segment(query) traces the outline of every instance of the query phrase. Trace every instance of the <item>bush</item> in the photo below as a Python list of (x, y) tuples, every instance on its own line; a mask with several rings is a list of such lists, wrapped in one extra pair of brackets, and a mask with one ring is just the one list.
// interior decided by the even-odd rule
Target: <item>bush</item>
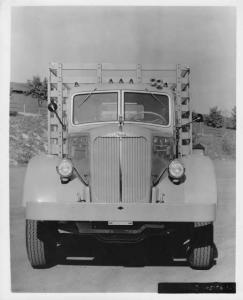
[(210, 112), (207, 118), (207, 125), (210, 126), (214, 127), (219, 128), (223, 126), (223, 117), (220, 110), (219, 110), (217, 106), (216, 106), (212, 108), (211, 107)]

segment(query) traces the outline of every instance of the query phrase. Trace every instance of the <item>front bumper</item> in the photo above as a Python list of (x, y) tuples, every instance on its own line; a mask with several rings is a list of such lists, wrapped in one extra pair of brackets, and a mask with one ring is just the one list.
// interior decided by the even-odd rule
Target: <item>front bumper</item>
[(124, 221), (157, 222), (155, 221), (164, 222), (210, 222), (215, 220), (216, 212), (216, 204), (154, 204), (150, 203), (142, 204), (127, 204), (123, 203), (119, 204), (103, 204), (81, 203), (61, 203), (39, 202), (26, 202), (26, 219), (39, 220), (68, 221)]

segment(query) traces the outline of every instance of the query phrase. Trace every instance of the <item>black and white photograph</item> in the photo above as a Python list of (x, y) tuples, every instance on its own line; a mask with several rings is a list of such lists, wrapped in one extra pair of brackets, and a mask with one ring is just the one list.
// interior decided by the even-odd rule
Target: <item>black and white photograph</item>
[(10, 287), (12, 293), (201, 293), (237, 293), (236, 274), (236, 140), (238, 110), (236, 104), (236, 24), (237, 8), (233, 6), (201, 6), (125, 5), (121, 6), (103, 5), (56, 5), (10, 6), (10, 60), (9, 101), (9, 127), (9, 201), (9, 233)]

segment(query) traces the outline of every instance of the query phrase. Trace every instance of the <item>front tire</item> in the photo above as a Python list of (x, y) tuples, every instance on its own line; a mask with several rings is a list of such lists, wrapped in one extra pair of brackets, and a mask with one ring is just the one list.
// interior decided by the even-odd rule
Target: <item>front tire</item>
[(217, 254), (216, 248), (213, 241), (213, 225), (212, 223), (205, 225), (201, 223), (195, 223), (194, 226), (192, 237), (191, 239), (190, 248), (188, 252), (188, 262), (190, 266), (192, 269), (203, 270), (207, 270), (211, 268), (214, 264), (215, 262), (214, 260), (217, 255), (216, 252)]
[(56, 248), (56, 235), (57, 229), (56, 231), (55, 223), (51, 222), (45, 222), (34, 220), (26, 220), (26, 245), (28, 258), (33, 268), (45, 268), (49, 267), (53, 265), (55, 256)]
[(207, 270), (211, 268), (214, 264), (214, 249), (213, 245), (208, 245), (210, 246), (194, 248), (190, 254), (188, 260), (190, 265), (192, 269), (205, 270)]

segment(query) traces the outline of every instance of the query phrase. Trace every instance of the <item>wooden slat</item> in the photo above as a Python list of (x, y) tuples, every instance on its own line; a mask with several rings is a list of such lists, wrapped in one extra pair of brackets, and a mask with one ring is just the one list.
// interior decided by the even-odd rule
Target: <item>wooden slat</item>
[(57, 76), (57, 72), (56, 69), (54, 69), (50, 68), (50, 72), (55, 76)]
[(137, 81), (138, 83), (142, 83), (142, 67), (139, 63), (137, 66)]
[(98, 63), (87, 63), (75, 64), (67, 63), (63, 63), (63, 70), (96, 70), (97, 68)]
[(58, 126), (60, 124), (57, 118), (51, 118), (49, 123), (51, 127), (52, 126), (56, 126), (54, 125)]
[(99, 64), (97, 66), (97, 83), (102, 83), (102, 66), (103, 65)]
[[(48, 154), (51, 154), (52, 153), (50, 137), (51, 125), (50, 127), (51, 120), (50, 113), (48, 110)], [(50, 100), (51, 88), (51, 72), (49, 68), (48, 81), (48, 93), (47, 95), (48, 99), (48, 103), (49, 105), (51, 98)]]
[(191, 152), (190, 147), (191, 149), (191, 142), (190, 145), (183, 145), (181, 146), (181, 150), (183, 155), (189, 155)]
[(181, 98), (187, 98), (189, 95), (188, 91), (182, 91), (181, 94)]
[(188, 123), (189, 121), (190, 123), (190, 118), (183, 118), (181, 124), (183, 125)]
[(59, 121), (58, 122), (57, 118), (53, 118), (55, 117), (51, 118), (50, 119), (50, 120), (49, 124), (52, 125), (58, 125)]
[(190, 96), (186, 97), (182, 97), (181, 100), (182, 105), (189, 105), (190, 98), (188, 97)]
[[(184, 85), (189, 83), (188, 80), (188, 79), (186, 76), (185, 78), (181, 77), (181, 84)], [(183, 85), (182, 88), (183, 90)]]
[(187, 104), (185, 105), (181, 105), (182, 112), (190, 111), (189, 110), (189, 105)]
[[(50, 97), (58, 97), (58, 91), (57, 90), (54, 90), (50, 91)], [(69, 96), (69, 91), (67, 90), (63, 90), (63, 97), (65, 97), (65, 98)]]
[[(97, 68), (98, 63), (83, 63), (77, 64), (67, 63), (63, 63), (62, 66), (63, 66), (63, 70), (96, 70)], [(125, 70), (134, 70), (138, 69), (136, 64), (117, 64), (105, 63), (101, 63), (102, 65), (102, 69), (105, 70), (118, 70), (116, 71)], [(142, 70), (153, 71), (160, 71), (160, 70), (164, 72), (167, 71), (176, 71), (176, 65), (163, 65), (145, 64), (143, 65), (142, 66)], [(54, 62), (50, 64), (50, 68), (55, 69), (59, 68), (58, 67), (58, 63)], [(185, 73), (183, 72), (188, 70), (188, 66), (184, 65), (181, 65), (181, 69), (183, 74)]]
[(63, 83), (64, 91), (65, 89), (68, 90), (69, 88), (69, 86), (65, 83)]
[(136, 71), (137, 67), (137, 65), (135, 64), (117, 64), (103, 63), (102, 66), (102, 70), (107, 71)]
[[(58, 155), (59, 153), (59, 148), (58, 144), (54, 144), (52, 140), (51, 141), (51, 154)], [(63, 145), (63, 153), (66, 154), (67, 154), (68, 148), (68, 147), (67, 143)]]
[[(60, 64), (58, 65), (57, 76), (57, 83), (58, 97), (58, 101), (57, 106), (58, 104), (57, 112), (61, 119), (62, 121), (63, 109), (63, 98), (62, 100), (63, 94), (63, 84), (62, 78), (63, 80), (62, 71), (62, 64)], [(59, 157), (62, 157), (63, 155), (63, 131), (62, 126), (59, 122), (58, 127), (58, 147), (59, 149), (58, 153)]]
[(191, 137), (190, 132), (181, 132), (181, 138), (184, 139), (189, 139)]
[[(50, 138), (53, 139), (54, 138), (58, 138), (59, 134), (58, 131), (51, 131), (50, 134)], [(67, 138), (67, 132), (63, 132), (63, 138)]]
[(183, 78), (188, 74), (189, 76), (190, 71), (189, 67), (185, 67), (182, 71), (181, 73), (181, 77)]
[(142, 71), (159, 71), (164, 72), (171, 71), (176, 72), (176, 65), (156, 65), (144, 64), (146, 65), (142, 65)]
[[(66, 84), (73, 84), (74, 87), (74, 83), (77, 82), (80, 84), (92, 84), (97, 83), (97, 76), (95, 75), (96, 76), (84, 77), (78, 76), (74, 77), (70, 77), (66, 76), (63, 77), (63, 83)], [(58, 82), (57, 78), (52, 78), (52, 83), (56, 83)]]
[(180, 127), (181, 123), (181, 98), (182, 94), (181, 89), (181, 79), (180, 72), (181, 74), (181, 69), (180, 65), (177, 65), (177, 69), (176, 73), (177, 71), (176, 88), (176, 108), (178, 112), (178, 124)]
[[(96, 70), (97, 68), (97, 64), (99, 63), (83, 63), (79, 64), (63, 63), (63, 70)], [(117, 64), (105, 63), (101, 63), (102, 65), (102, 69), (107, 70), (136, 70), (137, 66), (136, 64)], [(142, 65), (142, 70), (151, 70), (176, 71), (176, 66), (174, 65), (161, 65), (146, 64)], [(58, 63), (51, 63), (50, 66), (51, 68), (56, 69), (58, 68)], [(186, 66), (181, 66), (181, 69), (185, 69), (188, 67)]]
[[(143, 64), (142, 66), (142, 70), (145, 71), (162, 71), (160, 72), (172, 71), (176, 72), (177, 69), (176, 65), (159, 65), (147, 64)], [(187, 69), (189, 67), (185, 65), (180, 65), (181, 70)]]
[(187, 81), (186, 83), (182, 83), (181, 87), (182, 91), (187, 91), (189, 87), (189, 83)]
[(56, 144), (51, 143), (51, 154), (53, 154), (56, 155), (54, 154), (58, 155), (58, 145)]

